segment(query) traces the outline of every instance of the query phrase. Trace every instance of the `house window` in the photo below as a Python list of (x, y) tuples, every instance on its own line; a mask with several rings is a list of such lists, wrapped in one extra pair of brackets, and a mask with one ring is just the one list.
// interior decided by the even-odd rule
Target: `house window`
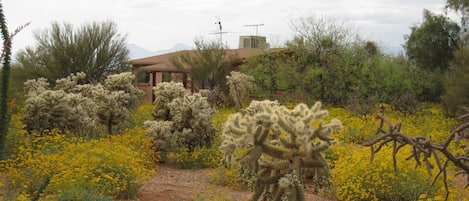
[(139, 70), (136, 75), (137, 82), (140, 83), (149, 83), (150, 79), (150, 73), (142, 70)]
[(163, 80), (162, 78), (163, 82), (171, 82), (172, 80), (171, 72), (163, 72)]

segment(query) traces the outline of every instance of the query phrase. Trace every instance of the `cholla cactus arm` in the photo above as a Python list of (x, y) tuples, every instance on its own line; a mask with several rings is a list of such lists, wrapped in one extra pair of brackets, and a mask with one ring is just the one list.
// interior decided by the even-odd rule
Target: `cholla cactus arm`
[(46, 78), (40, 78), (36, 79), (31, 79), (24, 82), (24, 87), (27, 92), (27, 95), (25, 95), (29, 98), (30, 97), (36, 96), (44, 91), (49, 89), (49, 84)]
[[(329, 175), (327, 162), (322, 155), (323, 151), (327, 150), (334, 142), (330, 135), (341, 128), (340, 121), (335, 119), (324, 125), (320, 122), (318, 127), (313, 126), (314, 121), (320, 121), (329, 114), (326, 110), (321, 109), (321, 104), (317, 103), (311, 107), (301, 103), (291, 110), (273, 101), (253, 101), (249, 107), (242, 111), (229, 117), (224, 126), (222, 137), (223, 141), (220, 148), (225, 154), (226, 163), (230, 164), (234, 159), (238, 161), (242, 171), (256, 172), (256, 191), (252, 200), (258, 200), (264, 193), (274, 195), (276, 199), (283, 199), (304, 200), (302, 183), (304, 170), (312, 168), (320, 168), (324, 169), (325, 174)], [(234, 155), (236, 149), (245, 150), (245, 155)], [(286, 180), (289, 184), (285, 185)]]
[(86, 73), (82, 72), (76, 72), (78, 73), (74, 74), (73, 73), (66, 78), (58, 79), (56, 81), (56, 85), (54, 89), (57, 90), (63, 90), (68, 93), (76, 92), (73, 90), (77, 87), (79, 80), (85, 79), (84, 78), (86, 77)]
[(206, 97), (203, 97), (199, 94), (195, 94), (191, 95), (187, 95), (182, 98), (177, 98), (167, 105), (170, 110), (171, 121), (174, 122), (175, 134), (177, 137), (177, 142), (185, 146), (191, 150), (198, 146), (206, 146), (210, 145), (216, 133), (213, 125), (211, 121), (214, 111), (208, 103)]
[(110, 75), (105, 79), (103, 86), (106, 89), (110, 91), (122, 91), (127, 94), (129, 95), (129, 99), (126, 104), (121, 106), (128, 108), (130, 110), (132, 110), (138, 107), (140, 98), (144, 95), (143, 91), (139, 89), (134, 85), (135, 77), (131, 72), (126, 72), (118, 74)]
[(123, 91), (111, 91), (106, 89), (101, 85), (98, 84), (94, 89), (92, 93), (97, 107), (96, 112), (99, 118), (99, 122), (107, 126), (108, 134), (112, 134), (112, 126), (120, 123), (128, 119), (131, 113), (128, 107), (124, 107), (130, 104), (131, 98), (130, 94), (126, 93)]
[(146, 135), (152, 137), (153, 139), (153, 145), (155, 149), (155, 151), (159, 151), (163, 150), (167, 140), (170, 138), (172, 131), (173, 123), (169, 121), (145, 121), (144, 124), (148, 129)]
[(168, 104), (172, 102), (175, 99), (184, 97), (186, 91), (182, 83), (170, 82), (162, 82), (164, 83), (159, 83), (156, 87), (152, 88), (155, 96), (155, 100), (154, 102), (155, 106), (153, 114), (152, 114), (155, 120), (161, 120), (166, 121), (171, 119), (170, 114), (170, 110), (168, 106)]
[(255, 80), (253, 76), (250, 76), (240, 72), (234, 71), (232, 71), (229, 76), (226, 76), (227, 80), (227, 84), (229, 87), (229, 92), (231, 97), (235, 102), (237, 107), (241, 108), (243, 107), (242, 102), (242, 98), (246, 95), (248, 91), (254, 87), (254, 84)]

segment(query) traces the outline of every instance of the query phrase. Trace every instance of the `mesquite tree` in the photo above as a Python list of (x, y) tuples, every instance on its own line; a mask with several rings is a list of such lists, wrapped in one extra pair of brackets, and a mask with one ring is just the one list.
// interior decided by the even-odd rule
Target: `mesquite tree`
[[(341, 128), (341, 122), (334, 118), (330, 123), (323, 125), (321, 120), (328, 115), (328, 111), (320, 108), (322, 103), (318, 102), (310, 108), (305, 104), (299, 104), (292, 109), (279, 105), (277, 101), (254, 101), (245, 110), (229, 116), (223, 128), (221, 149), (225, 155), (224, 159), (229, 167), (234, 159), (239, 162), (240, 173), (250, 175), (254, 180), (254, 194), (252, 200), (256, 200), (273, 196), (273, 200), (305, 200), (303, 190), (305, 171), (318, 169), (316, 177), (330, 177), (329, 167), (322, 153), (334, 143), (331, 134)], [(322, 123), (312, 124), (318, 121)]]

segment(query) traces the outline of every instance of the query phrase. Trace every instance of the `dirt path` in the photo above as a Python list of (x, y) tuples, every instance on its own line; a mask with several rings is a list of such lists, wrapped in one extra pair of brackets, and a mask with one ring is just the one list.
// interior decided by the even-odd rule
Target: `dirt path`
[[(179, 169), (163, 165), (160, 165), (156, 175), (146, 182), (137, 195), (139, 201), (145, 201), (213, 201), (217, 200), (242, 201), (249, 200), (253, 193), (249, 191), (239, 191), (209, 183), (210, 169)], [(306, 195), (307, 200), (327, 201), (331, 201), (334, 199), (328, 199), (323, 196), (316, 196), (308, 192)]]

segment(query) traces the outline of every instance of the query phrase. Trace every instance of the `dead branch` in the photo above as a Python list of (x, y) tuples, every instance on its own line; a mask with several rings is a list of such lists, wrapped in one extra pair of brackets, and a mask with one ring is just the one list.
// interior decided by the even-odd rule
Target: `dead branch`
[[(392, 149), (393, 163), (394, 170), (397, 171), (397, 164), (396, 155), (401, 148), (405, 146), (410, 146), (412, 151), (412, 155), (405, 159), (407, 160), (414, 159), (416, 163), (416, 167), (421, 166), (423, 161), (425, 164), (430, 177), (431, 175), (431, 170), (436, 166), (438, 169), (438, 173), (433, 178), (431, 185), (432, 187), (441, 174), (442, 175), (446, 193), (445, 200), (447, 200), (449, 195), (447, 176), (447, 166), (449, 162), (456, 166), (459, 170), (456, 175), (464, 175), (467, 179), (467, 183), (466, 187), (469, 186), (469, 150), (464, 153), (466, 154), (456, 154), (448, 149), (449, 145), (459, 139), (465, 139), (469, 137), (469, 120), (465, 120), (469, 117), (469, 109), (466, 108), (466, 113), (459, 118), (466, 121), (454, 129), (443, 144), (434, 143), (431, 139), (425, 137), (419, 136), (412, 137), (405, 134), (400, 131), (402, 124), (400, 122), (393, 124), (389, 119), (384, 116), (384, 107), (381, 108), (381, 113), (375, 117), (380, 120), (380, 125), (377, 131), (377, 135), (382, 135), (377, 138), (361, 145), (371, 147), (371, 160), (373, 160), (376, 153), (380, 151), (382, 147), (390, 142), (393, 143)], [(441, 160), (444, 158), (443, 164)]]

